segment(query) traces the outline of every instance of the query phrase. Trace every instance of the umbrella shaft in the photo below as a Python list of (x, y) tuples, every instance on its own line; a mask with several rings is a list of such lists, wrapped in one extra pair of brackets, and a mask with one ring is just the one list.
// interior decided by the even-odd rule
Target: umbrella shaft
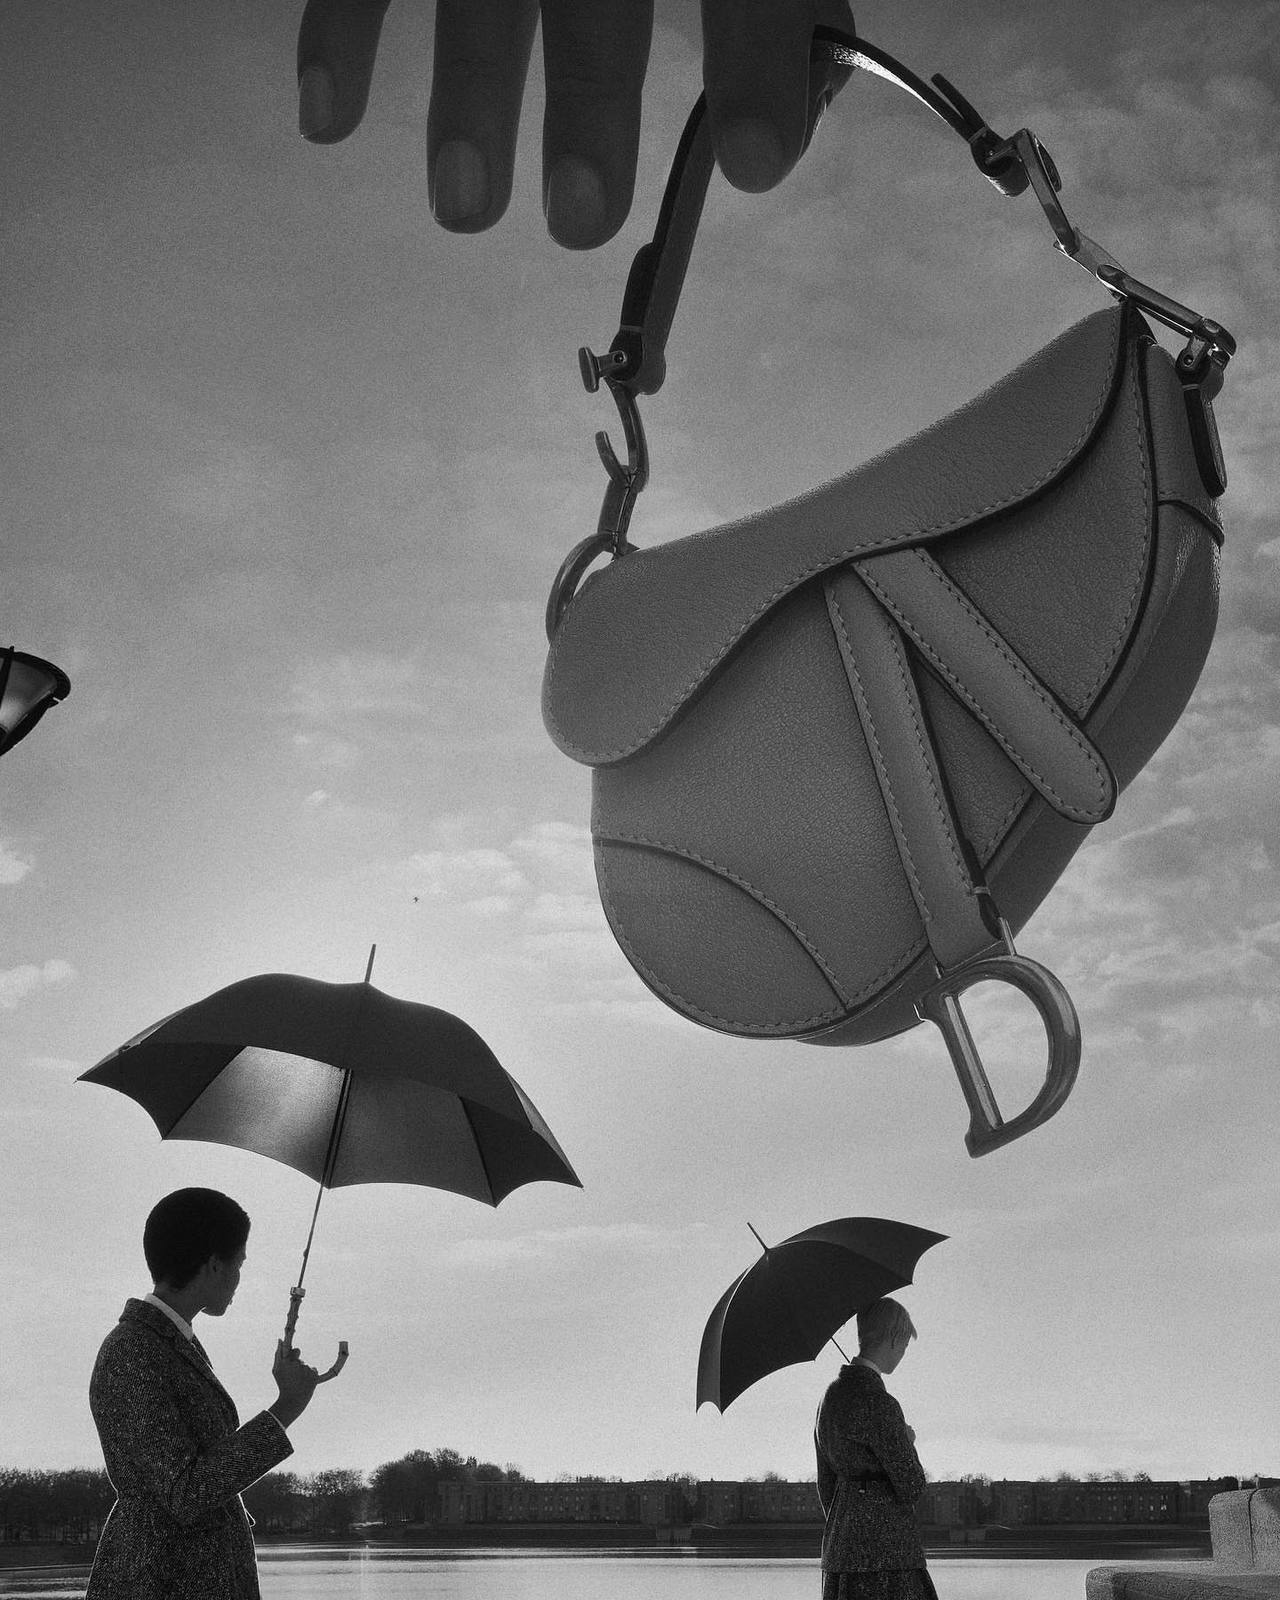
[(353, 1073), (346, 1068), (343, 1072), (343, 1081), (332, 1127), (323, 1170), (320, 1182), (322, 1189), (330, 1186), (336, 1162), (351, 1089)]
[[(319, 1210), (325, 1189), (330, 1185), (336, 1163), (352, 1082), (351, 1070), (344, 1070), (342, 1085), (331, 1131), (322, 1174), (319, 1185), (299, 1274), (297, 1289), (300, 1296)], [(296, 1322), (296, 1300), (291, 1314)]]
[(296, 1292), (301, 1299), (301, 1288), (309, 1258), (309, 1254), (314, 1234), (319, 1207), (324, 1191), (324, 1186), (322, 1181), (318, 1191), (307, 1238), (304, 1248)]

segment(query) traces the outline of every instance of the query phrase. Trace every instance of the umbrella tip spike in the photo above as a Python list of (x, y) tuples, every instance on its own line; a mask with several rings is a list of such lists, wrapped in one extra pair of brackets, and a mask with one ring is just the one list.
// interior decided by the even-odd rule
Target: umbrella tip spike
[(377, 946), (374, 942), (370, 949), (364, 981), (366, 983), (370, 982)]

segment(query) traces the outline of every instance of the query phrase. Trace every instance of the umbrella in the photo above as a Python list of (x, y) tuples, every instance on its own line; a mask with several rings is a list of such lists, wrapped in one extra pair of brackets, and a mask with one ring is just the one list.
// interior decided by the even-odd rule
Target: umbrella
[[(112, 1087), (134, 1099), (150, 1114), (162, 1137), (227, 1144), (268, 1156), (317, 1180), (319, 1186), (297, 1286), (292, 1289), (284, 1341), (291, 1348), (316, 1219), (324, 1189), (363, 1183), (396, 1182), (434, 1187), (496, 1204), (525, 1183), (541, 1180), (581, 1184), (537, 1109), (475, 1031), (450, 1012), (389, 996), (371, 985), (373, 950), (363, 984), (335, 984), (289, 974), (262, 974), (228, 986), (145, 1029), (85, 1073), (79, 1079)], [(332, 1376), (345, 1360), (345, 1342), (333, 1369)]]
[(757, 1380), (783, 1367), (815, 1358), (834, 1333), (861, 1309), (910, 1282), (920, 1255), (947, 1236), (884, 1218), (850, 1216), (811, 1227), (769, 1248), (752, 1227), (764, 1255), (732, 1283), (712, 1312), (704, 1330), (698, 1366), (697, 1405), (709, 1400), (722, 1411)]

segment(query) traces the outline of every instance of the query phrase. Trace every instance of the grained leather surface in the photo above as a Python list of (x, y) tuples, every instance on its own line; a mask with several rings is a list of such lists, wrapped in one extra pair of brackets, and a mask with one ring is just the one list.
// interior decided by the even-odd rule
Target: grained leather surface
[(857, 556), (945, 536), (1033, 498), (1083, 454), (1103, 419), (1119, 370), (1126, 313), (1116, 307), (1081, 321), (984, 394), (922, 434), (809, 494), (734, 524), (628, 555), (587, 579), (555, 633), (544, 676), (543, 711), (549, 734), (565, 753), (592, 766), (624, 758), (656, 735), (767, 611), (808, 578)]
[[(866, 739), (850, 663), (867, 662), (867, 633), (852, 625), (842, 643), (823, 592), (866, 592), (903, 645), (927, 738), (921, 773), (936, 759), (958, 840), (1015, 933), (1048, 892), (1076, 849), (1176, 721), (1196, 681), (1213, 634), (1217, 601), (1217, 510), (1198, 482), (1177, 376), (1134, 313), (1090, 317), (1041, 354), (1031, 388), (1058, 372), (1078, 431), (1037, 442), (1038, 462), (1058, 461), (1051, 474), (1020, 473), (1003, 444), (1016, 377), (924, 436), (810, 497), (735, 526), (627, 557), (590, 580), (570, 607), (547, 669), (546, 697), (560, 733), (594, 761), (592, 822), (601, 899), (620, 945), (652, 989), (693, 1019), (725, 1031), (847, 1044), (883, 1037), (915, 1023), (914, 999), (934, 977), (942, 950), (973, 941), (963, 872), (950, 873), (948, 837), (915, 792), (892, 818), (885, 799), (915, 756), (899, 748), (889, 790)], [(1025, 494), (940, 532), (940, 507), (968, 505), (969, 466), (946, 442), (984, 453), (989, 482), (1028, 479)], [(934, 506), (928, 537), (901, 544), (894, 531)], [(911, 473), (918, 459), (945, 481), (922, 486)], [(932, 852), (928, 884), (908, 865)], [(1059, 427), (1040, 409), (1030, 430)], [(944, 917), (928, 929), (931, 894)]]

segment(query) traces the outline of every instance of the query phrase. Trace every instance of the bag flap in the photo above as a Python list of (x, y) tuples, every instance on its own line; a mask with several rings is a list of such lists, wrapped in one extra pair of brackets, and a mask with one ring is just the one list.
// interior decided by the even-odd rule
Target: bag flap
[(561, 751), (592, 767), (621, 761), (658, 736), (753, 626), (800, 584), (843, 562), (897, 546), (930, 541), (996, 514), (1044, 490), (1084, 452), (1105, 417), (1119, 377), (1128, 333), (1143, 326), (1141, 318), (1118, 305), (1085, 318), (960, 410), (853, 471), (782, 505), (705, 532), (632, 553), (589, 576), (572, 600), (553, 639), (543, 679), (543, 715), (548, 732)]

